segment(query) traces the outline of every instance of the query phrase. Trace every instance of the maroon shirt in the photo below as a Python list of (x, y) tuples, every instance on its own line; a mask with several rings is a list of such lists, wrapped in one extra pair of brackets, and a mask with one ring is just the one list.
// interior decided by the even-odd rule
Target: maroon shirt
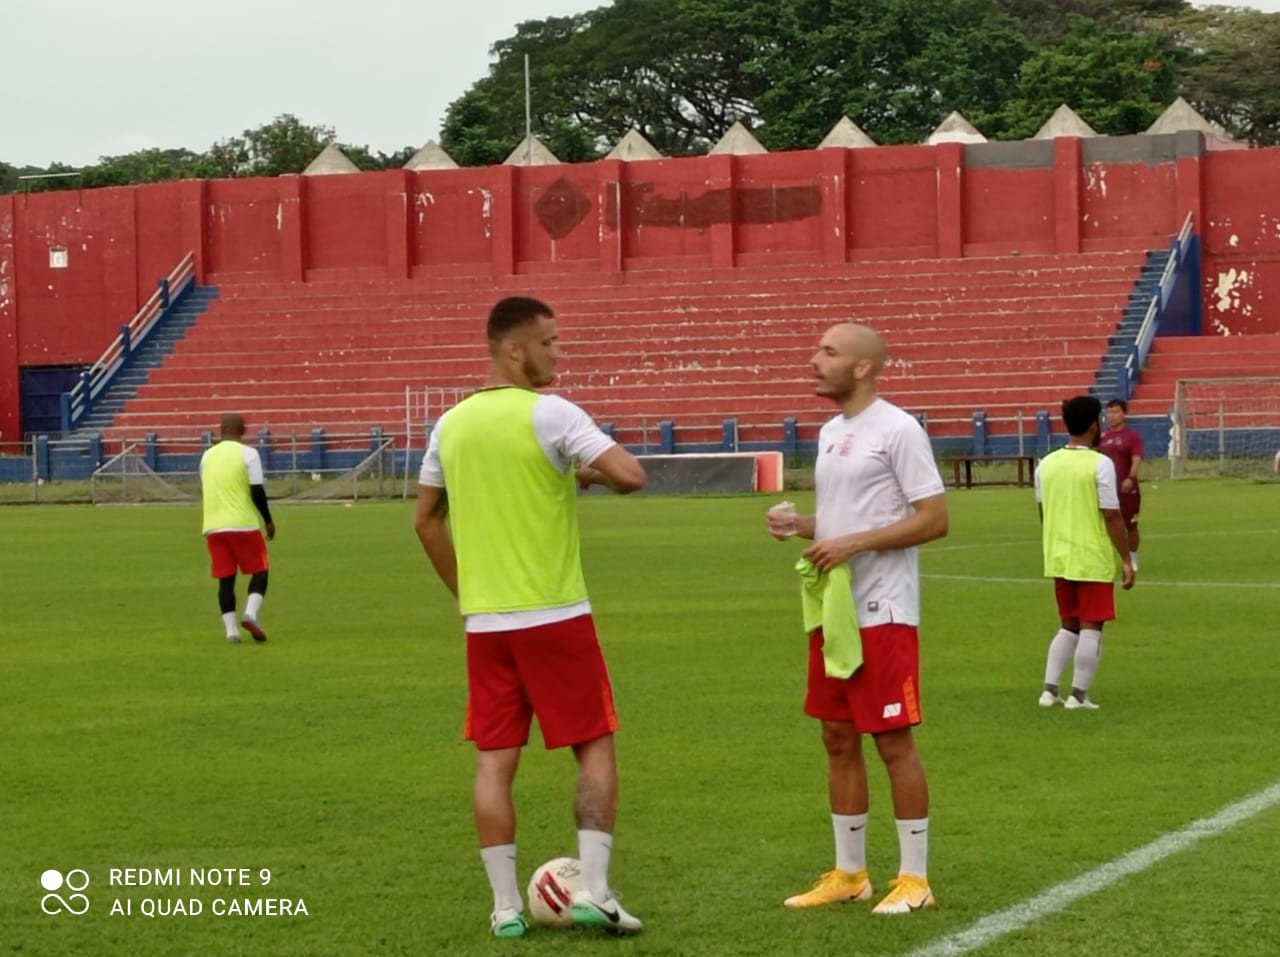
[(1103, 434), (1098, 447), (1100, 451), (1109, 457), (1115, 466), (1117, 477), (1117, 487), (1131, 475), (1133, 457), (1144, 457), (1144, 446), (1141, 434), (1127, 424), (1117, 429), (1108, 428)]

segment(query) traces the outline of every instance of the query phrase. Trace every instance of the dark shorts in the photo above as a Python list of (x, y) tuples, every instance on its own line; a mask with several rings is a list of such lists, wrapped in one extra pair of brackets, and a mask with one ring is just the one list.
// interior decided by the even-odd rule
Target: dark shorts
[(618, 723), (610, 679), (591, 615), (584, 615), (564, 621), (525, 629), (496, 632), (468, 632), (467, 637), (467, 659), (469, 694), (464, 735), (482, 751), (524, 746), (528, 741), (532, 718), (536, 715), (546, 747), (552, 749), (587, 742), (617, 731)]
[(1141, 486), (1135, 485), (1134, 489), (1128, 492), (1121, 490), (1118, 495), (1120, 510), (1125, 522), (1130, 525), (1135, 524), (1138, 520), (1141, 504)]
[(212, 577), (220, 579), (235, 575), (238, 569), (241, 573), (252, 575), (269, 570), (269, 560), (266, 542), (261, 530), (235, 531), (211, 532), (205, 537), (212, 564)]
[(1054, 578), (1055, 592), (1060, 617), (1064, 619), (1077, 618), (1086, 621), (1104, 622), (1114, 620), (1116, 616), (1115, 609), (1114, 582), (1073, 581), (1061, 578)]
[(860, 628), (864, 663), (847, 679), (827, 677), (822, 653), (823, 635), (820, 627), (809, 636), (808, 685), (804, 708), (806, 714), (821, 720), (836, 721), (851, 721), (859, 732), (872, 734), (920, 724), (922, 720), (919, 690), (919, 643), (917, 626), (890, 624)]

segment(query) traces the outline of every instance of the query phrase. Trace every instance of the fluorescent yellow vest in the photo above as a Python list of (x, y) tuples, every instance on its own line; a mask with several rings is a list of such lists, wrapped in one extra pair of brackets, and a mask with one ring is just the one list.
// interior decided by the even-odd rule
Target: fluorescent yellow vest
[(552, 464), (538, 440), (532, 419), (537, 393), (513, 387), (480, 391), (455, 407), (441, 424), (439, 451), (448, 497), (448, 520), (457, 557), (460, 611), (465, 615), (544, 609), (573, 604), (588, 598), (580, 561), (575, 475), (572, 468), (562, 475)]
[(1118, 557), (1106, 529), (1097, 493), (1096, 470), (1103, 455), (1093, 449), (1064, 448), (1047, 455), (1038, 467), (1043, 513), (1043, 544), (1045, 575), (1076, 581), (1113, 582), (1117, 573)]
[(222, 440), (207, 450), (202, 458), (203, 530), (205, 534), (218, 529), (259, 527), (259, 516), (250, 496), (247, 468), (243, 459), (244, 444), (231, 440)]

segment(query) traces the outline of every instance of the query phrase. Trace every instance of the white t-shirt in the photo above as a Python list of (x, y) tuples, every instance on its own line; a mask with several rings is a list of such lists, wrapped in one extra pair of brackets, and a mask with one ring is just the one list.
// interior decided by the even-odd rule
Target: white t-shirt
[[(1114, 463), (1106, 455), (1102, 455), (1096, 466), (1095, 473), (1099, 503), (1099, 508), (1103, 510), (1119, 510), (1117, 479)], [(1037, 503), (1042, 503), (1041, 476), (1037, 469), (1034, 479), (1035, 496)]]
[[(817, 497), (815, 541), (891, 525), (914, 514), (911, 502), (943, 494), (945, 489), (926, 433), (913, 416), (879, 397), (853, 419), (838, 415), (823, 426), (820, 433), (815, 474)], [(920, 619), (918, 548), (859, 553), (851, 561), (854, 598), (860, 627), (896, 623), (918, 626)]]
[[(615, 445), (614, 441), (597, 427), (589, 415), (578, 406), (558, 395), (545, 394), (539, 396), (533, 408), (533, 426), (541, 447), (556, 470), (563, 474), (573, 467), (575, 460), (588, 466)], [(474, 614), (464, 618), (467, 632), (490, 632), (530, 628), (578, 617), (591, 612), (590, 601), (585, 600), (572, 605), (528, 611)], [(447, 411), (433, 429), (420, 471), (419, 484), (439, 488), (446, 488), (444, 472), (439, 455), (439, 439), (441, 428), (450, 415)]]

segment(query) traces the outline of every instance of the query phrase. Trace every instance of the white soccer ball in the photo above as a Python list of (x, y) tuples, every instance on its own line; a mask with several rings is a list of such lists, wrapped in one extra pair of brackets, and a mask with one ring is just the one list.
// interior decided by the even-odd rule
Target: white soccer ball
[(551, 927), (568, 927), (573, 925), (571, 907), (573, 895), (582, 888), (581, 866), (577, 859), (561, 857), (547, 861), (534, 871), (527, 889), (527, 898), (530, 912), (534, 921), (541, 925)]

